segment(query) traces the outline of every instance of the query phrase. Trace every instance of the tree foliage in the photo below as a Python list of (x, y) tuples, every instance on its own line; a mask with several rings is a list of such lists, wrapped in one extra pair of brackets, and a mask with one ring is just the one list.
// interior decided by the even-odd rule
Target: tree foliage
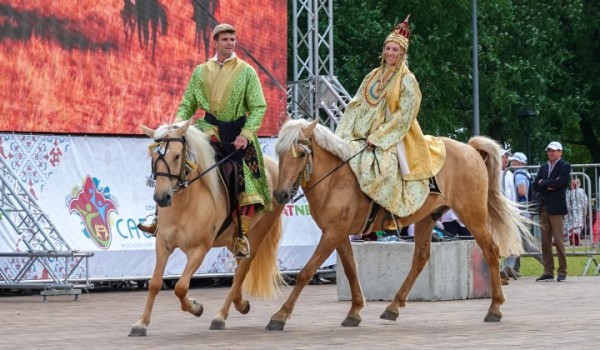
[[(538, 163), (545, 160), (544, 147), (551, 140), (561, 141), (565, 148), (565, 157), (572, 163), (600, 163), (600, 125), (597, 117), (600, 112), (600, 3), (596, 0), (548, 0), (541, 2), (518, 0), (497, 0), (493, 1), (480, 1), (477, 5), (479, 77), (480, 131), (515, 150), (527, 152), (527, 139), (531, 145), (530, 163)], [(365, 74), (379, 65), (383, 41), (395, 24), (411, 14), (412, 36), (409, 49), (409, 65), (419, 81), (423, 95), (419, 122), (427, 134), (449, 136), (465, 142), (472, 133), (473, 118), (472, 35), (472, 14), (471, 1), (445, 0), (408, 0), (401, 2), (386, 0), (371, 2), (356, 0), (334, 0), (335, 74), (351, 95), (355, 92)], [(525, 109), (535, 113), (533, 117), (518, 117)]]

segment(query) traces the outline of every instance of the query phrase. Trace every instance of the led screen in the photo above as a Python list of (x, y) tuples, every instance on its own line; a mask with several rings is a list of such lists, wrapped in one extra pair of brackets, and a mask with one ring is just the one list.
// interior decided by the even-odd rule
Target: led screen
[(234, 25), (238, 31), (237, 54), (252, 65), (259, 74), (268, 104), (268, 108), (259, 136), (277, 135), (280, 119), (285, 114), (286, 96), (284, 89), (286, 77), (287, 2), (282, 0), (171, 0), (80, 0), (56, 1), (0, 0), (0, 120), (0, 131), (56, 133), (109, 134), (140, 134), (139, 124), (144, 124), (152, 127), (172, 121), (193, 68), (214, 55), (210, 33), (216, 24), (225, 22)]

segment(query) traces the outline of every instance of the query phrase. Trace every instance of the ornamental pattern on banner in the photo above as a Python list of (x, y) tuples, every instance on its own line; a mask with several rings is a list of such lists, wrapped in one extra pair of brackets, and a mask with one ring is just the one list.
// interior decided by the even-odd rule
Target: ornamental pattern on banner
[(71, 145), (71, 140), (69, 136), (46, 135), (16, 135), (6, 134), (0, 136), (0, 156), (6, 159), (10, 167), (18, 177), (28, 188), (33, 197), (37, 200), (52, 172), (57, 168), (63, 157)]

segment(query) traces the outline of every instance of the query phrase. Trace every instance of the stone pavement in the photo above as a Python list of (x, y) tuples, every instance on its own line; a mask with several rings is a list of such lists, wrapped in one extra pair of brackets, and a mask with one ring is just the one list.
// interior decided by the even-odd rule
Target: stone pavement
[(483, 323), (490, 299), (426, 302), (409, 302), (396, 322), (378, 318), (388, 302), (368, 302), (362, 313), (363, 320), (359, 327), (349, 328), (339, 326), (349, 307), (350, 303), (337, 301), (336, 284), (314, 285), (306, 287), (283, 331), (268, 331), (264, 329), (270, 318), (288, 295), (291, 287), (285, 287), (281, 296), (272, 301), (252, 300), (250, 313), (244, 316), (232, 309), (224, 331), (212, 331), (208, 329), (213, 315), (224, 299), (227, 288), (198, 288), (190, 290), (190, 295), (203, 303), (205, 312), (200, 318), (182, 312), (172, 290), (164, 290), (158, 295), (147, 337), (136, 338), (128, 337), (130, 326), (140, 317), (147, 291), (117, 291), (84, 293), (78, 302), (69, 296), (53, 296), (44, 304), (40, 295), (0, 297), (0, 349), (208, 349), (483, 349), (598, 349), (600, 345), (600, 277), (569, 277), (566, 282), (535, 282), (533, 278), (522, 278), (504, 287), (506, 301), (502, 309), (504, 317), (500, 323)]

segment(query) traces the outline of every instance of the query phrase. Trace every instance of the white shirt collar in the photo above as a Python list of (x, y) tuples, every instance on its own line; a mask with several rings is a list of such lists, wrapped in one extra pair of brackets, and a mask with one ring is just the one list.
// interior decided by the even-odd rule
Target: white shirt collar
[(235, 53), (232, 53), (232, 54), (229, 58), (225, 59), (223, 63), (222, 63), (218, 61), (218, 56), (216, 55), (210, 59), (215, 61), (219, 64), (222, 65), (231, 60), (237, 57)]

